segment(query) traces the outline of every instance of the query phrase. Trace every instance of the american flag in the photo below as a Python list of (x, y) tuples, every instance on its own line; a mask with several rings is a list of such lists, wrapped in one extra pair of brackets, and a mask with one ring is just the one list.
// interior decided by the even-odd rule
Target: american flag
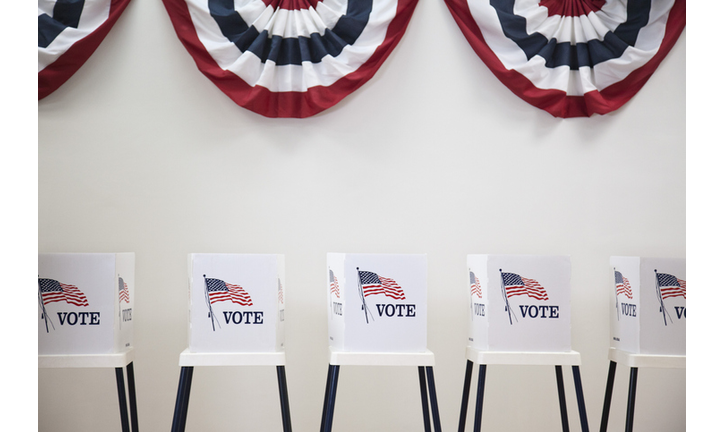
[(44, 278), (39, 278), (38, 281), (44, 306), (50, 303), (64, 301), (67, 303), (79, 306), (87, 306), (89, 305), (86, 297), (76, 286), (62, 283), (56, 280)]
[(332, 270), (330, 268), (329, 273), (330, 292), (333, 294), (338, 298), (340, 298), (339, 286), (338, 281)]
[(405, 300), (405, 295), (401, 287), (392, 279), (380, 276), (375, 273), (367, 271), (359, 271), (359, 276), (365, 298), (370, 295), (381, 294), (399, 300)]
[(211, 304), (222, 301), (231, 301), (242, 306), (252, 306), (253, 304), (250, 296), (241, 286), (230, 284), (218, 279), (210, 278), (205, 278), (209, 299)]
[(656, 273), (662, 299), (680, 296), (686, 298), (686, 284), (685, 280), (681, 280), (672, 275), (663, 273)]
[(480, 283), (478, 279), (472, 271), (469, 272), (470, 277), (471, 293), (471, 295), (475, 294), (478, 298), (482, 298), (482, 291)]
[(522, 277), (520, 275), (513, 273), (502, 273), (503, 283), (508, 298), (520, 295), (527, 295), (532, 298), (539, 300), (549, 300), (545, 288), (539, 284), (536, 280)]
[(124, 301), (127, 303), (130, 303), (128, 286), (127, 285), (121, 277), (119, 277), (119, 302)]
[(632, 299), (632, 290), (628, 279), (622, 275), (622, 273), (618, 271), (615, 271), (615, 277), (616, 295), (623, 294), (629, 299)]

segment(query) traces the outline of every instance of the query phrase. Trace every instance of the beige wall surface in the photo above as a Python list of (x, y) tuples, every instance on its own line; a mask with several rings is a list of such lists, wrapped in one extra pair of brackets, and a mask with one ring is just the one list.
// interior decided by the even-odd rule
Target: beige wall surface
[[(286, 258), (286, 354), (293, 430), (317, 431), (320, 422), (327, 365), (326, 252), (426, 253), (428, 257), (428, 346), (436, 355), (435, 375), (443, 429), (456, 430), (465, 365), (468, 317), (467, 253), (570, 255), (572, 263), (572, 346), (582, 354), (582, 377), (591, 428), (598, 429), (608, 364), (610, 255), (685, 257), (685, 33), (641, 92), (617, 112), (592, 118), (559, 120), (517, 98), (494, 77), (470, 48), (442, 1), (421, 1), (402, 40), (373, 79), (331, 109), (309, 119), (268, 119), (237, 106), (199, 72), (175, 34), (161, 1), (133, 1), (92, 58), (56, 92), (38, 103), (38, 252), (136, 252), (135, 369), (141, 431), (170, 430), (179, 375), (178, 358), (187, 345), (187, 254), (194, 252), (283, 253)], [(282, 430), (274, 368), (198, 368), (193, 377), (187, 431)], [(416, 368), (369, 367), (342, 367), (335, 416), (335, 430), (350, 432), (423, 430)], [(38, 420), (40, 432), (120, 430), (113, 370), (42, 370), (38, 371)], [(553, 367), (489, 366), (483, 430), (494, 431), (561, 430)], [(684, 431), (686, 418), (685, 371), (646, 368), (639, 372), (636, 431)], [(619, 366), (609, 430), (623, 429), (628, 369)], [(565, 370), (571, 429), (580, 431), (570, 369)]]

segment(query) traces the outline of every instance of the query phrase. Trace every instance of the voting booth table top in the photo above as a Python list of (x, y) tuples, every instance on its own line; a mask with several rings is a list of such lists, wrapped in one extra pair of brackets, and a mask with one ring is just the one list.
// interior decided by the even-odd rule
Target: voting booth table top
[(430, 413), (435, 430), (440, 432), (441, 426), (434, 381), (434, 354), (427, 349), (427, 255), (417, 254), (356, 254), (330, 253), (327, 257), (327, 281), (329, 348), (329, 364), (320, 430), (324, 432), (331, 431), (340, 367), (344, 365), (369, 366), (418, 366), (424, 428), (426, 432), (431, 430)]
[[(134, 278), (134, 253), (128, 253), (55, 253), (38, 255), (38, 368), (115, 368), (121, 420), (122, 432), (138, 432), (138, 424), (133, 361), (133, 308), (135, 295)], [(124, 379), (124, 366), (127, 374)], [(126, 378), (128, 390), (126, 395)]]
[(630, 367), (628, 398), (625, 426), (625, 432), (633, 431), (635, 400), (639, 368), (686, 368), (686, 259), (631, 257), (610, 257), (610, 299), (611, 347), (609, 351), (609, 368), (601, 422), (601, 432), (605, 432), (607, 428), (617, 363)]
[(179, 363), (181, 369), (172, 426), (172, 432), (179, 432), (185, 430), (193, 371), (195, 366), (276, 366), (282, 414), (282, 424), (284, 432), (292, 432), (285, 367), (284, 336), (284, 301), (285, 297), (284, 256), (271, 254), (190, 254), (188, 260), (189, 282), (189, 347), (180, 354)]
[(563, 432), (567, 432), (569, 427), (563, 380), (562, 366), (567, 365), (572, 367), (581, 427), (584, 432), (589, 431), (579, 367), (581, 363), (580, 353), (571, 350), (571, 309), (570, 258), (560, 256), (501, 255), (467, 255), (469, 283), (470, 314), (469, 345), (466, 352), (467, 361), (459, 421), (459, 431), (464, 432), (474, 363), (479, 365), (474, 421), (474, 431), (479, 432), (482, 426), (483, 398), (487, 365), (555, 365), (556, 377)]

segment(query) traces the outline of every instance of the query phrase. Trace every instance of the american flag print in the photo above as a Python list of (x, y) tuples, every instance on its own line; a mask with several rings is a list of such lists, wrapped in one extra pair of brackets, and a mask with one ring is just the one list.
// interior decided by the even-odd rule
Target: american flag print
[(119, 285), (119, 303), (121, 302), (130, 303), (129, 292), (127, 284), (124, 282), (123, 278), (119, 277), (118, 279)]
[(242, 306), (251, 306), (253, 305), (251, 297), (241, 286), (227, 283), (222, 280), (213, 278), (205, 278), (206, 285), (210, 303), (212, 304), (223, 301), (231, 301)]
[(663, 273), (656, 273), (658, 286), (660, 290), (662, 299), (666, 299), (680, 296), (686, 298), (686, 281), (679, 279), (674, 275)]
[(65, 302), (73, 305), (87, 307), (89, 304), (85, 295), (77, 286), (63, 283), (53, 279), (39, 278), (38, 281), (42, 299), (44, 305), (56, 302)]
[(615, 270), (615, 280), (616, 294), (617, 296), (623, 294), (629, 299), (633, 299), (632, 290), (629, 281), (626, 277), (623, 276), (621, 272)]
[(307, 118), (333, 106), (371, 79), (402, 38), (418, 0), (320, 0), (298, 1), (258, 0), (162, 0), (178, 37), (193, 58), (199, 70), (236, 104), (266, 117)]
[(335, 295), (336, 298), (340, 298), (339, 284), (337, 279), (332, 270), (330, 268), (329, 271), (329, 275), (330, 293), (334, 295)]
[(470, 282), (471, 292), (471, 296), (475, 295), (479, 298), (482, 298), (482, 289), (479, 281), (474, 272), (470, 271), (469, 272)]
[(373, 272), (367, 271), (359, 271), (359, 276), (361, 285), (365, 297), (378, 294), (383, 294), (388, 297), (398, 300), (405, 300), (405, 295), (403, 289), (398, 285), (396, 281), (390, 278), (383, 277)]
[(507, 298), (515, 296), (524, 295), (539, 300), (549, 300), (546, 290), (539, 282), (533, 279), (525, 278), (517, 274), (503, 272), (502, 275), (503, 285), (504, 285)]
[(90, 57), (99, 46), (128, 5), (131, 0), (38, 0), (38, 100), (42, 99), (52, 93), (71, 77)]
[(557, 117), (567, 118), (606, 114), (619, 108), (628, 101), (641, 89), (676, 43), (686, 24), (686, 0), (477, 0), (444, 0), (465, 37), (475, 52), (497, 78), (516, 95), (530, 104)]

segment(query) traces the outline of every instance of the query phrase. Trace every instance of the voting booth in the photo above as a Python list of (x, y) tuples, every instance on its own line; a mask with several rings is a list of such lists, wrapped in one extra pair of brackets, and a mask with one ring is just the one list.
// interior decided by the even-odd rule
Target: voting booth
[(427, 259), (425, 254), (375, 254), (329, 253), (327, 257), (326, 283), (329, 343), (329, 365), (321, 425), (320, 431), (331, 431), (338, 379), (341, 365), (374, 366), (417, 366), (420, 385), (425, 430), (430, 430), (430, 410), (436, 432), (441, 429), (434, 382), (434, 354), (427, 349)]
[(486, 351), (556, 352), (567, 352), (571, 350), (571, 282), (571, 265), (568, 257), (554, 256), (468, 255), (467, 259), (470, 284), (470, 327), (469, 336), (470, 346), (476, 349)]
[(269, 352), (282, 351), (284, 347), (284, 256), (272, 254), (192, 254), (188, 256), (190, 325), (189, 330), (189, 351), (193, 353), (248, 352)]
[(625, 427), (626, 432), (633, 431), (635, 400), (639, 368), (665, 368), (686, 369), (686, 261), (682, 258), (662, 258), (613, 256), (609, 261), (609, 282), (607, 288), (610, 300), (610, 322), (611, 330), (609, 354), (609, 368), (600, 430), (606, 432), (607, 428), (617, 363), (629, 367), (629, 385)]
[(686, 268), (685, 259), (633, 257), (610, 257), (610, 280), (609, 285), (611, 337), (611, 347), (634, 354), (665, 355), (686, 355)]
[(344, 254), (340, 253), (330, 253), (327, 258), (329, 286), (327, 292), (328, 302), (329, 344), (332, 349), (339, 351), (372, 352), (425, 352), (427, 348), (427, 264), (425, 255)]
[[(43, 368), (115, 368), (122, 427), (123, 432), (138, 429), (133, 362), (133, 311), (135, 296), (135, 257), (133, 253), (40, 253), (38, 257), (38, 367)], [(128, 399), (126, 395), (126, 382), (128, 386)], [(125, 366), (127, 378), (123, 378)], [(128, 412), (130, 404), (130, 423)]]
[(179, 363), (181, 370), (172, 426), (172, 432), (179, 432), (185, 430), (193, 371), (196, 366), (276, 366), (282, 414), (282, 424), (284, 432), (291, 431), (291, 424), (285, 367), (284, 336), (285, 288), (284, 256), (276, 254), (223, 254), (206, 253), (188, 255), (189, 347), (180, 354)]
[(460, 430), (464, 429), (474, 363), (479, 365), (474, 431), (479, 431), (482, 423), (483, 392), (487, 365), (548, 365), (555, 366), (561, 417), (564, 430), (569, 430), (563, 380), (562, 365), (572, 366), (580, 419), (583, 430), (587, 430), (588, 425), (579, 368), (581, 361), (579, 353), (571, 350), (571, 267), (570, 258), (565, 256), (508, 255), (475, 254), (467, 256), (467, 271), (465, 289), (469, 297), (468, 311), (469, 315), (468, 346), (466, 352), (467, 361), (459, 423)]
[(65, 254), (38, 254), (38, 300), (39, 308), (38, 331), (38, 353), (42, 355), (69, 354), (106, 354), (123, 352), (132, 346), (133, 329), (134, 273), (134, 253)]

